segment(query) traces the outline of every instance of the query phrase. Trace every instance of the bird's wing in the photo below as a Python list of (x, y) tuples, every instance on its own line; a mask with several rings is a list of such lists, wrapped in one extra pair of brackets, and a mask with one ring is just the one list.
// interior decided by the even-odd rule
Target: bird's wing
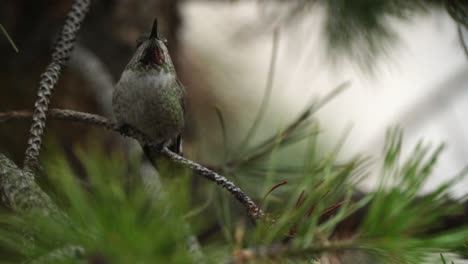
[(182, 107), (184, 114), (185, 116), (185, 100), (186, 92), (185, 88), (181, 82), (177, 79), (176, 81), (178, 85), (181, 88), (177, 90), (179, 90), (181, 94), (180, 95), (180, 103)]
[[(182, 155), (182, 137), (181, 133), (172, 141), (168, 148), (172, 151), (180, 155)], [(181, 92), (180, 97), (180, 105), (182, 106), (182, 110), (185, 117), (185, 97), (186, 91), (185, 93), (185, 88), (179, 80), (177, 78), (177, 83), (180, 89), (177, 89)]]

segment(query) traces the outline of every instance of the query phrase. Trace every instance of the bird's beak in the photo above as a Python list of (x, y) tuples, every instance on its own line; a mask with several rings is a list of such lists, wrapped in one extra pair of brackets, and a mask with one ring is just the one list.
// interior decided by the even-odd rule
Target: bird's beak
[(158, 37), (158, 30), (157, 26), (158, 28), (157, 18), (155, 18), (149, 39), (157, 39)]

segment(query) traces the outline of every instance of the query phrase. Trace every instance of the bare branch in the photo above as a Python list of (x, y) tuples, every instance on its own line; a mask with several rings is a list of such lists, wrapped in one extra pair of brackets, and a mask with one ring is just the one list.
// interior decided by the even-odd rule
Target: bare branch
[(30, 130), (30, 134), (23, 164), (24, 169), (29, 170), (33, 169), (38, 164), (38, 158), (42, 142), (42, 137), (44, 132), (49, 103), (49, 99), (62, 71), (62, 68), (69, 58), (75, 44), (75, 38), (89, 8), (90, 0), (75, 0), (68, 14), (62, 29), (55, 45), (51, 63), (47, 67), (41, 78), (38, 90), (37, 98), (34, 107), (33, 121)]
[(261, 210), (249, 196), (245, 194), (242, 190), (233, 183), (223, 176), (199, 164), (180, 156), (166, 148), (163, 148), (161, 153), (173, 161), (193, 170), (198, 174), (214, 182), (222, 187), (228, 191), (243, 205), (248, 209), (248, 213), (253, 219), (257, 219), (262, 218), (265, 216)]
[[(197, 163), (182, 157), (165, 148), (161, 150), (154, 146), (151, 141), (145, 135), (130, 127), (123, 129), (112, 121), (104, 117), (92, 114), (69, 110), (52, 109), (46, 114), (49, 118), (79, 122), (102, 127), (120, 133), (121, 135), (133, 138), (137, 140), (143, 145), (147, 145), (152, 148), (152, 150), (165, 156), (174, 162), (193, 171), (197, 174), (206, 178), (216, 183), (228, 191), (247, 209), (250, 216), (254, 219), (259, 219), (264, 217), (265, 215), (252, 199), (233, 183), (223, 176)], [(16, 119), (27, 119), (32, 115), (31, 112), (25, 111), (14, 111), (10, 112), (0, 113), (0, 122), (5, 121), (10, 121)]]

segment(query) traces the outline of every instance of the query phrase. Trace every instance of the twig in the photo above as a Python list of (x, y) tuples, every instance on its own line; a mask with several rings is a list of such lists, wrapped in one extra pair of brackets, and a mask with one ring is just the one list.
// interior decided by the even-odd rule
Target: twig
[(50, 96), (61, 74), (62, 68), (69, 58), (74, 46), (76, 35), (82, 23), (89, 8), (90, 0), (75, 0), (68, 14), (62, 29), (56, 42), (52, 56), (52, 60), (41, 77), (39, 85), (37, 98), (34, 107), (33, 121), (30, 130), (30, 134), (23, 164), (24, 170), (31, 170), (37, 165), (44, 131), (46, 122)]
[[(79, 122), (99, 126), (120, 133), (121, 135), (133, 138), (137, 140), (143, 145), (148, 145), (155, 151), (165, 156), (174, 162), (192, 170), (197, 174), (206, 178), (216, 183), (228, 191), (247, 209), (250, 216), (254, 219), (259, 219), (264, 217), (265, 215), (252, 199), (233, 183), (221, 175), (197, 163), (182, 157), (165, 148), (161, 150), (152, 145), (151, 141), (146, 136), (135, 129), (129, 127), (123, 130), (114, 122), (104, 117), (92, 114), (69, 110), (52, 109), (46, 114), (49, 118)], [(31, 117), (31, 112), (25, 111), (14, 111), (8, 112), (0, 113), (0, 122), (4, 121), (8, 121), (16, 119), (26, 119)]]
[[(29, 207), (36, 205), (49, 207), (52, 203), (48, 197), (42, 199), (45, 194), (40, 190), (38, 195), (30, 195), (30, 188), (34, 189), (36, 185), (31, 174), (26, 174), (25, 177), (18, 177), (18, 173), (28, 173), (19, 169), (10, 161), (0, 154), (0, 183), (2, 199), (7, 199), (7, 201), (22, 201), (23, 197), (16, 197), (17, 194), (29, 194), (26, 198), (27, 203), (19, 202)], [(175, 162), (185, 167), (192, 169), (195, 173), (214, 181), (233, 194), (240, 203), (247, 208), (250, 216), (255, 219), (260, 219), (266, 216), (255, 203), (251, 199), (232, 183), (220, 175), (194, 162), (181, 157), (165, 148), (163, 151), (159, 150), (162, 155), (166, 156)], [(119, 133), (124, 136), (131, 137), (143, 143), (151, 145), (149, 140), (142, 134), (132, 128), (122, 131), (115, 123), (104, 117), (86, 113), (69, 110), (51, 109), (47, 114), (49, 118), (60, 120), (74, 121), (102, 127)], [(433, 233), (460, 227), (466, 224), (468, 215), (468, 201), (462, 202), (463, 211), (456, 215), (449, 215), (443, 219), (443, 224), (435, 229), (428, 230), (427, 234)], [(12, 111), (0, 113), (0, 123), (15, 120), (26, 120), (32, 117), (31, 111)], [(368, 208), (362, 208), (359, 212), (355, 213), (342, 223), (353, 222), (358, 223), (362, 221)], [(13, 179), (22, 178), (35, 184), (20, 182), (5, 184), (5, 180)], [(359, 201), (366, 195), (362, 193), (357, 193), (353, 200)], [(451, 200), (447, 203), (458, 203), (458, 201)], [(15, 187), (12, 192), (9, 186)], [(9, 195), (7, 198), (4, 194)], [(14, 186), (21, 186), (17, 188)], [(24, 206), (17, 204), (21, 207)]]
[(227, 141), (227, 131), (224, 118), (220, 108), (217, 106), (215, 106), (215, 110), (221, 127), (222, 133), (223, 143), (224, 153), (223, 160), (223, 164), (225, 164), (229, 155), (229, 151)]
[(19, 51), (17, 47), (12, 39), (9, 35), (5, 28), (4, 28), (2, 24), (0, 24), (0, 28), (3, 33), (10, 43), (12, 47), (15, 51), (17, 54)]
[(191, 169), (200, 175), (214, 182), (222, 187), (231, 193), (241, 204), (245, 206), (248, 210), (249, 215), (254, 219), (258, 219), (264, 217), (264, 214), (261, 210), (249, 196), (245, 194), (242, 190), (233, 183), (223, 176), (200, 165), (190, 160), (184, 158), (180, 156), (166, 148), (164, 148), (161, 153), (173, 161)]

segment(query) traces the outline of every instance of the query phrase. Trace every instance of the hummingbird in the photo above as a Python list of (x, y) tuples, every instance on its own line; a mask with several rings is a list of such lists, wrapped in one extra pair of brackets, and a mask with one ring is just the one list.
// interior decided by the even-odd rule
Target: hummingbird
[[(184, 103), (185, 89), (178, 80), (174, 66), (169, 54), (166, 41), (158, 36), (157, 19), (155, 19), (149, 37), (143, 37), (138, 40), (136, 50), (123, 72), (113, 92), (112, 103), (113, 113), (117, 123), (123, 129), (129, 126), (141, 132), (151, 140), (153, 145), (159, 148), (167, 147), (176, 153), (181, 154), (182, 148), (181, 133), (184, 126)], [(143, 146), (143, 150), (152, 163), (155, 164), (156, 155), (152, 154), (148, 146)]]

